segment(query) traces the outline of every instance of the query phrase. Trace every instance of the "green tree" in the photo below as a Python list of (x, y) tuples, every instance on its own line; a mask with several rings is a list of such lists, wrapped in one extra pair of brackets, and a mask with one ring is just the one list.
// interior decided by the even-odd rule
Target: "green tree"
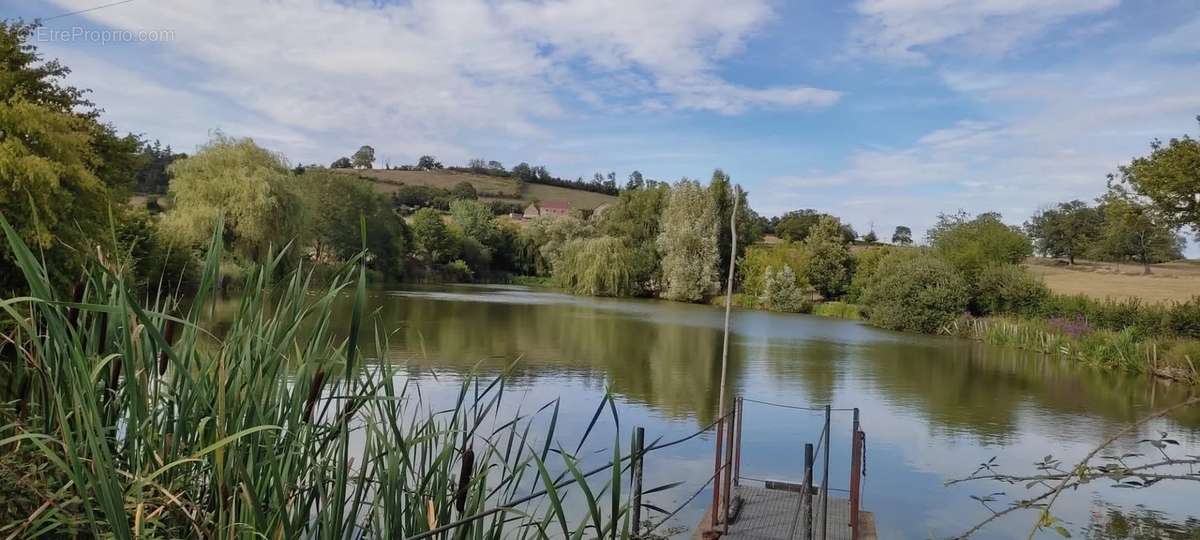
[[(762, 298), (766, 293), (766, 276), (768, 271), (777, 270), (785, 266), (795, 269), (805, 269), (808, 264), (807, 252), (802, 244), (794, 242), (783, 242), (774, 244), (752, 246), (738, 262), (738, 272), (740, 276), (739, 288), (743, 293), (756, 298)], [(807, 290), (809, 286), (802, 273), (796, 275), (798, 285), (802, 286), (802, 290)]]
[(330, 168), (335, 169), (348, 169), (353, 167), (353, 164), (350, 158), (342, 156), (330, 164)]
[(176, 161), (168, 168), (172, 176), (170, 190), (174, 198), (173, 207), (164, 215), (163, 228), (175, 239), (185, 244), (200, 245), (210, 238), (218, 216), (224, 214), (224, 235), (229, 245), (242, 255), (258, 260), (272, 246), (278, 248), (297, 237), (307, 219), (299, 200), (291, 190), (291, 176), (286, 162), (282, 156), (260, 147), (249, 138), (237, 139), (218, 133), (193, 156)]
[(638, 277), (644, 272), (638, 268), (640, 263), (637, 256), (622, 239), (606, 236), (591, 238), (576, 238), (569, 241), (554, 269), (555, 280), (563, 287), (577, 294), (600, 296), (628, 296), (640, 293), (642, 285)]
[(911, 228), (907, 226), (897, 226), (895, 229), (891, 240), (893, 244), (905, 246), (907, 245), (911, 245), (913, 241)]
[[(110, 215), (119, 223), (138, 162), (136, 154), (141, 141), (134, 136), (118, 137), (112, 127), (97, 122), (98, 112), (82, 97), (85, 91), (63, 83), (70, 70), (54, 60), (45, 61), (28, 39), (36, 26), (0, 21), (0, 211), (28, 245), (41, 252), (52, 271), (60, 276), (71, 276), (79, 267), (83, 257), (96, 252), (95, 246), (111, 236)], [(0, 246), (0, 290), (15, 290), (24, 283), (18, 274), (7, 244)]]
[(354, 168), (371, 169), (375, 160), (375, 151), (372, 146), (365, 145), (355, 152), (351, 158), (351, 163)]
[(412, 236), (418, 252), (426, 264), (427, 268), (432, 268), (432, 265), (446, 263), (457, 258), (459, 254), (459, 246), (439, 213), (435, 210), (428, 208), (422, 208), (413, 214), (411, 226)]
[(1035, 214), (1025, 226), (1026, 231), (1036, 244), (1037, 250), (1045, 255), (1053, 257), (1066, 257), (1069, 264), (1073, 265), (1077, 256), (1094, 247), (1102, 232), (1103, 217), (1098, 209), (1090, 207), (1083, 201), (1073, 200)]
[(663, 296), (668, 299), (684, 301), (700, 301), (714, 288), (718, 278), (716, 267), (719, 259), (718, 248), (718, 210), (712, 198), (698, 182), (684, 179), (678, 182), (672, 187), (662, 219), (661, 230), (657, 242), (659, 251), (662, 255), (661, 267), (664, 284)]
[(996, 264), (1018, 264), (1032, 254), (1032, 245), (1028, 237), (1016, 228), (1003, 223), (999, 213), (984, 213), (973, 218), (963, 211), (955, 214), (941, 214), (937, 223), (926, 235), (937, 254), (966, 276), (973, 279), (984, 267)]
[(403, 273), (404, 259), (410, 249), (410, 234), (406, 225), (392, 210), (387, 198), (372, 190), (368, 182), (354, 176), (324, 171), (311, 171), (295, 179), (294, 187), (306, 209), (305, 233), (300, 236), (308, 239), (307, 254), (318, 262), (346, 260), (361, 252), (363, 243), (361, 220), (365, 220), (368, 266), (388, 276), (398, 276)]
[(497, 234), (497, 226), (494, 214), (486, 204), (476, 200), (459, 199), (451, 202), (449, 206), (452, 220), (462, 231), (464, 235), (477, 241), (484, 245), (491, 245)]
[(521, 268), (526, 274), (545, 276), (551, 275), (556, 263), (562, 256), (566, 245), (573, 239), (594, 237), (595, 233), (593, 225), (580, 219), (555, 217), (540, 217), (529, 221), (520, 233)]
[(874, 244), (878, 242), (878, 238), (875, 232), (872, 230), (865, 234), (862, 239), (864, 243), (868, 244)]
[(803, 274), (806, 280), (826, 299), (833, 299), (843, 294), (849, 284), (851, 257), (842, 232), (842, 228), (837, 219), (830, 216), (822, 216), (811, 230), (803, 243), (807, 259)]
[(789, 265), (785, 264), (779, 269), (768, 267), (763, 278), (763, 292), (759, 298), (762, 306), (769, 310), (793, 313), (802, 313), (810, 311), (812, 307), (812, 303), (805, 292), (806, 287), (802, 280), (792, 269)]
[(1185, 135), (1179, 138), (1172, 138), (1164, 145), (1159, 139), (1151, 142), (1151, 152), (1149, 156), (1134, 158), (1129, 165), (1120, 167), (1120, 180), (1138, 194), (1148, 198), (1158, 214), (1170, 225), (1176, 227), (1190, 227), (1200, 240), (1200, 141)]
[(421, 170), (431, 170), (442, 169), (443, 167), (442, 163), (438, 162), (435, 157), (428, 155), (423, 155), (418, 159), (417, 168)]
[(862, 299), (871, 323), (886, 329), (934, 333), (966, 310), (970, 296), (969, 286), (953, 266), (938, 257), (923, 255), (904, 260), (893, 266), (889, 265), (887, 272), (877, 272), (875, 280), (867, 286)]
[(775, 234), (784, 240), (795, 241), (803, 241), (808, 235), (809, 231), (817, 222), (823, 214), (811, 209), (805, 209), (789, 212), (780, 217), (774, 228)]
[(1104, 218), (1103, 236), (1098, 251), (1107, 260), (1131, 260), (1142, 264), (1144, 273), (1151, 273), (1151, 264), (1181, 258), (1184, 240), (1176, 234), (1170, 220), (1160, 215), (1157, 208), (1140, 202), (1124, 191), (1118, 189), (1111, 191), (1102, 199), (1101, 208)]
[(453, 199), (478, 200), (478, 194), (476, 189), (472, 183), (467, 181), (461, 181), (453, 186), (450, 190), (450, 195)]
[(748, 247), (764, 235), (756, 213), (750, 208), (747, 199), (747, 193), (731, 183), (730, 177), (719, 168), (713, 174), (708, 189), (717, 210), (718, 240), (718, 251), (719, 257), (717, 267), (718, 275), (723, 277), (728, 272), (732, 237), (731, 225), (734, 203), (735, 192), (738, 199), (736, 224), (737, 238), (737, 251), (734, 255), (735, 259), (742, 257)]

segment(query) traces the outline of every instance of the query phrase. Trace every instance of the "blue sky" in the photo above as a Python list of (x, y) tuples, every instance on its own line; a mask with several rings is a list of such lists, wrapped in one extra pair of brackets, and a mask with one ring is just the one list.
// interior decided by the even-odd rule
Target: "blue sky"
[[(409, 163), (428, 152), (451, 164), (475, 157), (543, 165), (564, 178), (614, 170), (622, 179), (634, 168), (655, 179), (706, 178), (719, 166), (751, 192), (751, 205), (766, 216), (808, 206), (841, 215), (863, 232), (872, 226), (886, 238), (897, 224), (923, 231), (941, 210), (997, 211), (1016, 224), (1045, 204), (1073, 198), (1093, 199), (1104, 190), (1105, 175), (1131, 157), (1147, 152), (1149, 140), (1200, 132), (1200, 4), (1193, 0), (864, 0), (853, 2), (722, 0), (655, 2), (632, 0), (342, 2), (257, 0), (135, 0), (48, 22), (38, 46), (74, 69), (72, 83), (94, 89), (94, 98), (115, 125), (190, 152), (215, 129), (251, 138), (299, 163), (326, 163), (370, 143), (382, 162)], [(5, 17), (46, 17), (107, 4), (114, 0), (0, 0)], [(169, 32), (105, 43), (95, 31)]]

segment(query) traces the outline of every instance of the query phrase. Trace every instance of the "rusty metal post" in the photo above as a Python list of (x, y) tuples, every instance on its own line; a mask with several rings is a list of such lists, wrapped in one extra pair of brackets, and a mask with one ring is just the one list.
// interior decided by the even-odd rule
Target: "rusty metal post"
[(813, 530), (812, 493), (813, 480), (814, 452), (813, 444), (806, 442), (804, 450), (804, 476), (802, 498), (802, 506), (804, 510), (804, 523), (803, 536), (804, 540), (813, 540)]
[(717, 431), (715, 444), (713, 494), (710, 515), (710, 531), (715, 532), (717, 529), (720, 507), (721, 487), (720, 474), (722, 462), (722, 445), (724, 437), (724, 418), (720, 418), (717, 423)]
[(729, 521), (729, 512), (733, 497), (732, 483), (734, 456), (734, 441), (736, 418), (736, 409), (730, 413), (729, 419), (730, 425), (726, 430), (726, 451), (724, 468), (723, 473), (723, 485), (722, 532), (727, 534)]
[(633, 460), (631, 473), (632, 479), (632, 538), (636, 540), (640, 538), (640, 523), (643, 482), (644, 458), (644, 427), (636, 427), (632, 444), (632, 452)]
[(740, 395), (735, 401), (736, 423), (736, 433), (734, 455), (735, 455), (733, 475), (733, 482), (734, 486), (738, 486), (740, 477), (740, 464), (742, 456), (742, 442), (743, 407), (743, 400)]
[(863, 439), (859, 419), (859, 409), (855, 408), (853, 412), (852, 443), (851, 469), (849, 502), (850, 506), (850, 520), (851, 536), (852, 540), (857, 540), (859, 536), (859, 515), (861, 496), (861, 468)]
[(822, 501), (821, 516), (822, 540), (826, 540), (828, 533), (828, 505), (829, 467), (829, 463), (831, 451), (831, 406), (827, 404), (825, 408), (825, 451), (823, 457)]

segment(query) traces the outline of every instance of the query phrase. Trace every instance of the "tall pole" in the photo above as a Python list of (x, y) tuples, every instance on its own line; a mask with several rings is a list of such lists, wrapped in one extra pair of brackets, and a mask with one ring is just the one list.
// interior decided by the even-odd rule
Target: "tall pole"
[(831, 449), (831, 435), (830, 431), (831, 423), (831, 406), (827, 404), (825, 408), (825, 450), (823, 458), (823, 469), (821, 507), (821, 522), (822, 532), (821, 539), (826, 540), (828, 533), (827, 523), (828, 521), (828, 493), (829, 471), (829, 464)]
[(640, 523), (642, 488), (644, 461), (644, 427), (637, 427), (634, 433), (633, 447), (632, 452), (633, 457), (632, 486), (633, 495), (632, 510), (632, 538), (636, 540), (640, 537)]
[(722, 358), (718, 407), (718, 415), (724, 414), (725, 390), (727, 370), (727, 363), (729, 344), (729, 332), (733, 284), (736, 259), (737, 241), (736, 223), (739, 201), (739, 189), (733, 185), (733, 209), (730, 220), (731, 232), (731, 248), (727, 278), (723, 340)]

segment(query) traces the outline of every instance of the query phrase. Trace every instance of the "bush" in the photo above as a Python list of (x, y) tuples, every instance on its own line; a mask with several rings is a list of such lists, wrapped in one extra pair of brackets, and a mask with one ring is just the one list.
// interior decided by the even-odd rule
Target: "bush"
[[(788, 266), (794, 270), (805, 268), (807, 264), (807, 258), (803, 247), (800, 243), (786, 242), (777, 244), (762, 246), (757, 245), (749, 247), (742, 258), (738, 262), (738, 273), (740, 277), (740, 288), (742, 292), (756, 298), (762, 297), (765, 292), (764, 284), (768, 269)], [(800, 285), (807, 289), (807, 280)]]
[(987, 266), (977, 275), (971, 306), (972, 312), (978, 315), (986, 315), (1007, 313), (1021, 315), (1032, 315), (1037, 313), (1051, 293), (1042, 281), (1020, 267), (1012, 264)]
[(873, 324), (888, 329), (934, 333), (967, 309), (970, 293), (967, 283), (947, 262), (933, 256), (923, 256), (903, 262), (886, 273), (881, 273), (868, 287), (863, 296), (869, 318)]
[(856, 304), (841, 302), (824, 302), (813, 306), (812, 314), (824, 317), (851, 320), (860, 320), (863, 318), (862, 313), (862, 306)]
[(846, 291), (846, 297), (849, 302), (860, 302), (867, 285), (873, 280), (878, 269), (885, 267), (882, 263), (885, 259), (892, 258), (890, 262), (894, 264), (899, 262), (899, 257), (911, 258), (919, 254), (920, 250), (910, 249), (899, 249), (887, 247), (875, 247), (854, 253), (852, 262), (853, 274)]
[[(1082, 317), (1092, 328), (1116, 331), (1131, 329), (1138, 338), (1174, 336), (1171, 315), (1167, 308), (1161, 306), (1144, 304), (1139, 299), (1117, 300), (1096, 300), (1080, 295), (1055, 295), (1048, 297), (1039, 313), (1042, 317), (1068, 319)], [(1179, 317), (1186, 317), (1187, 310), (1192, 308), (1183, 307), (1179, 313)], [(1180, 321), (1180, 328), (1187, 331), (1188, 323)]]
[(790, 266), (784, 265), (777, 271), (772, 268), (767, 269), (764, 276), (763, 293), (760, 299), (764, 307), (769, 310), (793, 313), (805, 313), (811, 311), (812, 303), (805, 291), (800, 285), (800, 281)]
[[(1200, 296), (1194, 296), (1188, 301), (1174, 304), (1166, 313), (1166, 324), (1173, 336), (1200, 339)], [(1199, 361), (1200, 356), (1196, 356)]]

